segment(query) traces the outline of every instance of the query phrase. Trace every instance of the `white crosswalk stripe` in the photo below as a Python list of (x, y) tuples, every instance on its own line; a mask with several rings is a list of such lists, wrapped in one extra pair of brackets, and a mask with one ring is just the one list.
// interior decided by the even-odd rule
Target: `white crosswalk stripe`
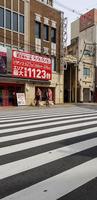
[[(62, 123), (65, 121), (62, 121), (62, 119), (66, 120), (64, 119), (69, 119), (70, 117), (70, 116), (68, 117), (69, 116), (65, 117), (67, 116), (54, 117), (53, 119), (51, 118), (47, 118), (51, 116), (45, 116), (44, 115), (45, 119), (34, 120), (33, 122), (33, 120), (29, 121), (26, 121), (22, 122), (22, 125), (25, 124), (23, 125), (27, 124), (25, 125), (31, 124), (45, 122), (57, 120), (57, 121), (60, 120), (61, 120), (61, 124)], [(96, 119), (97, 118), (97, 114), (96, 113), (94, 114), (88, 114), (89, 118), (87, 118), (87, 115), (83, 114), (85, 115), (81, 115), (77, 116), (77, 118), (75, 121), (81, 121), (82, 120), (83, 122), (83, 118), (81, 119), (77, 119), (79, 118), (84, 117), (84, 121), (86, 118), (87, 120), (90, 119)], [(4, 124), (0, 124), (0, 128), (5, 127), (3, 128), (7, 127), (9, 127), (12, 126), (10, 127), (21, 125), (21, 122), (16, 122), (16, 121), (15, 119), (15, 123)], [(73, 122), (74, 121), (73, 117), (74, 119), (74, 116), (71, 116), (72, 119), (67, 121), (66, 122), (66, 123), (71, 122)], [(35, 116), (34, 119), (36, 119)], [(18, 120), (21, 121), (21, 120), (22, 119)], [(47, 123), (46, 126), (48, 125)], [(54, 124), (49, 124), (52, 125)], [(52, 116), (54, 116), (53, 114)], [(29, 119), (28, 117), (27, 119)], [(58, 122), (57, 123), (58, 125)]]
[[(81, 165), (80, 165), (53, 177), (35, 185), (25, 190), (20, 192), (15, 195), (10, 196), (9, 198), (5, 198), (5, 200), (18, 200), (16, 199), (23, 200), (27, 200), (27, 199), (29, 195), (29, 200), (34, 200), (38, 199), (43, 200), (52, 200), (57, 199), (64, 195), (64, 193), (67, 194), (77, 188), (89, 181), (97, 176), (97, 158), (94, 159)], [(44, 192), (44, 191), (48, 191), (49, 192)], [(76, 178), (75, 176), (76, 173)]]
[[(63, 126), (54, 128), (49, 128), (48, 130), (48, 128), (44, 130), (35, 131), (27, 132), (17, 135), (18, 134), (13, 135), (5, 136), (7, 137), (2, 137), (0, 138), (0, 142), (3, 142), (7, 140), (8, 142), (8, 140), (12, 140), (15, 139), (13, 140), (17, 139), (26, 138), (30, 136), (42, 135), (47, 133), (59, 131), (71, 129), (72, 131), (72, 128), (77, 128), (82, 126), (83, 124), (83, 126), (94, 125), (97, 123), (97, 120), (89, 122), (85, 122), (81, 123), (83, 122), (76, 124)], [(7, 131), (5, 130), (3, 131), (0, 132), (3, 133), (1, 132), (5, 133)], [(24, 129), (23, 128), (23, 126), (22, 129), (20, 128), (19, 130), (26, 130)]]
[(59, 159), (75, 153), (92, 147), (96, 145), (97, 145), (97, 138), (95, 139), (87, 140), (87, 141), (71, 145), (66, 147), (60, 148), (56, 150), (52, 150), (51, 153), (48, 152), (31, 157), (18, 161), (14, 162), (4, 165), (0, 166), (0, 179), (2, 179), (24, 171), (37, 167), (42, 166), (40, 165), (46, 164), (50, 162), (55, 161), (57, 159)]
[(65, 196), (70, 193), (97, 177), (97, 112), (91, 109), (79, 108), (75, 106), (68, 108), (51, 108), (47, 109), (31, 110), (27, 109), (21, 110), (4, 111), (0, 119), (0, 199), (7, 200), (55, 200)]
[(3, 155), (16, 152), (27, 149), (34, 147), (35, 147), (51, 143), (59, 141), (66, 139), (72, 138), (74, 137), (81, 136), (85, 135), (90, 134), (97, 131), (97, 128), (89, 128), (91, 129), (87, 129), (82, 132), (83, 131), (78, 131), (71, 133), (64, 134), (56, 136), (53, 136), (48, 138), (40, 139), (28, 142), (18, 144), (9, 146), (8, 147), (4, 147), (0, 149), (0, 156)]

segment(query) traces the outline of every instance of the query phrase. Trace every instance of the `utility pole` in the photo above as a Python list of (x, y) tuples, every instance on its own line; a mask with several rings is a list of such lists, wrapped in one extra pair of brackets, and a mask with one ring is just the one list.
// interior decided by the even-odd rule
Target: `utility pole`
[(75, 64), (75, 103), (77, 103), (77, 74), (78, 64)]

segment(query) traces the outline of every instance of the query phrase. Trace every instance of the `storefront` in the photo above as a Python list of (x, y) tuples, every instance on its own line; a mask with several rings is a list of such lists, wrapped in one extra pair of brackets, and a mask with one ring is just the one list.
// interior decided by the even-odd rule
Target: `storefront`
[(55, 101), (55, 88), (47, 87), (37, 87), (36, 85), (35, 90), (35, 97), (38, 89), (39, 89), (41, 94), (41, 102), (44, 102), (45, 105), (46, 97), (46, 93), (48, 90), (49, 96), (49, 101), (54, 103)]
[(17, 101), (16, 94), (19, 93), (24, 93), (24, 86), (23, 84), (9, 83), (0, 83), (0, 106), (15, 106), (17, 105)]
[[(41, 95), (41, 101), (45, 101), (45, 92), (47, 88), (50, 89), (49, 87), (50, 81), (52, 78), (52, 68), (51, 59), (47, 56), (40, 55), (36, 54), (31, 54), (26, 52), (16, 51), (18, 50), (13, 50), (12, 53), (12, 75), (13, 79), (17, 78), (18, 80), (20, 79), (24, 79), (25, 81), (25, 91), (26, 101), (26, 105), (32, 105), (34, 104), (34, 100), (36, 95), (36, 91), (38, 87), (40, 87)], [(51, 89), (51, 94), (54, 93)], [(44, 84), (44, 88), (43, 86)]]
[[(12, 54), (9, 60), (9, 57), (7, 57), (7, 69), (5, 74), (0, 74), (0, 106), (14, 106), (18, 105), (17, 96), (20, 92), (23, 97), (24, 94), (25, 100), (25, 105), (35, 105), (34, 99), (35, 101), (36, 92), (38, 88), (41, 90), (41, 103), (45, 104), (46, 100), (46, 99), (45, 95), (47, 90), (49, 91), (50, 101), (51, 105), (53, 103), (57, 104), (58, 103), (63, 102), (63, 95), (62, 91), (63, 87), (62, 88), (63, 81), (64, 80), (59, 78), (60, 74), (52, 74), (52, 67), (51, 58), (48, 56), (41, 55), (35, 54), (31, 54), (26, 52), (22, 52), (17, 50), (12, 50)], [(62, 86), (60, 88), (60, 80), (62, 80), (61, 83)]]

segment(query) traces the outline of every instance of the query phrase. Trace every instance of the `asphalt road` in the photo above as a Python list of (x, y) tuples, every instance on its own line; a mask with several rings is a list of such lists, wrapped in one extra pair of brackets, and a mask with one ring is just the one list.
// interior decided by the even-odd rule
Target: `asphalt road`
[(63, 106), (39, 109), (20, 108), (0, 110), (0, 199), (7, 200), (78, 200), (97, 200), (97, 107), (93, 105), (84, 105), (71, 106)]

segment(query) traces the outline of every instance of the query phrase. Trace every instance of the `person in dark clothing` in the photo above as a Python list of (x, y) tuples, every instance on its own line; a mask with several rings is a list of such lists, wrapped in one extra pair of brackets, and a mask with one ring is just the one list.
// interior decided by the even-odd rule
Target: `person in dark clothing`
[(45, 95), (46, 99), (46, 106), (49, 106), (49, 93), (47, 88), (46, 91)]
[(38, 87), (35, 98), (36, 102), (36, 104), (34, 105), (38, 106), (39, 106), (39, 105), (41, 98), (41, 91)]

